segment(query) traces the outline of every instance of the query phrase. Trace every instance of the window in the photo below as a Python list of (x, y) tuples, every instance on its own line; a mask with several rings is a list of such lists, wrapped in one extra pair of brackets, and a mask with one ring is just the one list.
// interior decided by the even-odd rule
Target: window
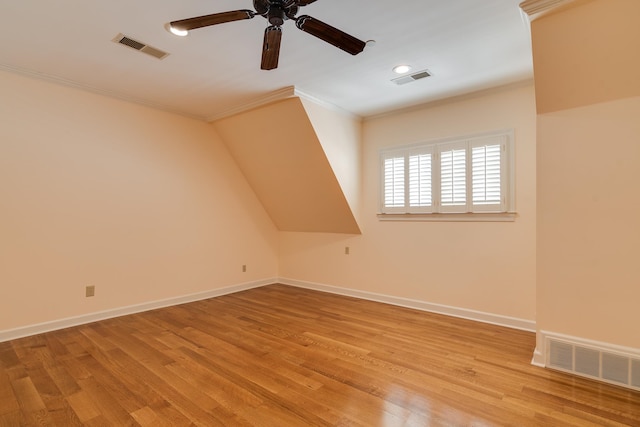
[(443, 214), (466, 213), (504, 213), (513, 211), (513, 131), (501, 131), (493, 133), (438, 141), (422, 144), (389, 149), (381, 151), (381, 185), (382, 189), (381, 214)]

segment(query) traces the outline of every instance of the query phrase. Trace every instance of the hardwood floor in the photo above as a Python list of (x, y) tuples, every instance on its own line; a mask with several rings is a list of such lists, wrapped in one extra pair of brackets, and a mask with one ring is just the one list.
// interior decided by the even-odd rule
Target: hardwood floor
[(0, 344), (0, 426), (52, 425), (57, 426), (194, 425), (211, 426), (593, 426), (640, 425), (640, 393), (531, 366), (535, 334), (356, 299), (279, 285), (273, 285), (222, 297), (94, 323)]

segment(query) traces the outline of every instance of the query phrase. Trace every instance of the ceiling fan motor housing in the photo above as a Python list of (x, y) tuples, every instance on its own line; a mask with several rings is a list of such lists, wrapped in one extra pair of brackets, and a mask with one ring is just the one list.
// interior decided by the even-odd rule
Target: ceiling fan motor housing
[(297, 1), (289, 0), (254, 0), (254, 6), (256, 13), (267, 18), (270, 24), (278, 27), (284, 24), (285, 20), (290, 19), (294, 19), (298, 11), (298, 6)]
[(268, 15), (268, 20), (271, 25), (277, 26), (281, 26), (284, 22), (286, 18), (285, 12), (281, 5), (276, 4), (272, 4), (269, 10)]

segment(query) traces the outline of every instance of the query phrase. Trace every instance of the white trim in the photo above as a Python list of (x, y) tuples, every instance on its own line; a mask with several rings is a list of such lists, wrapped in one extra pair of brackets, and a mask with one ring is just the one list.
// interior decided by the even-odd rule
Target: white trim
[(391, 116), (395, 116), (428, 109), (435, 108), (464, 101), (471, 100), (483, 97), (490, 96), (517, 89), (524, 87), (534, 86), (534, 80), (531, 76), (527, 78), (511, 83), (477, 90), (472, 92), (458, 94), (423, 102), (419, 104), (394, 109), (384, 112), (363, 117), (364, 122), (372, 121)]
[(347, 115), (356, 120), (363, 120), (361, 117), (336, 105), (299, 90), (294, 86), (288, 86), (269, 93), (250, 102), (234, 107), (211, 116), (207, 117), (205, 121), (212, 122), (257, 108), (263, 106), (282, 100), (297, 97), (311, 102), (333, 111)]
[(278, 282), (276, 278), (272, 278), (230, 286), (222, 288), (191, 294), (160, 300), (154, 301), (87, 314), (18, 328), (0, 331), (0, 342), (16, 339), (93, 322), (151, 310), (198, 301), (225, 295), (276, 283)]
[(430, 312), (527, 331), (535, 332), (535, 322), (530, 320), (516, 318), (438, 304), (418, 300), (387, 295), (286, 278), (270, 278), (202, 292), (128, 306), (62, 319), (0, 331), (0, 342), (12, 340), (43, 333), (136, 313), (213, 298), (255, 288), (278, 283), (291, 286), (347, 296)]
[(288, 86), (283, 88), (273, 91), (261, 97), (257, 98), (252, 101), (237, 106), (215, 114), (206, 118), (206, 122), (212, 122), (257, 108), (275, 102), (286, 99), (292, 98), (297, 96), (296, 91), (294, 86)]
[(535, 321), (494, 314), (461, 308), (444, 305), (406, 298), (334, 286), (279, 277), (278, 283), (297, 287), (353, 297), (424, 311), (446, 315), (500, 326), (532, 332), (535, 332), (536, 326)]
[(405, 213), (394, 214), (378, 213), (377, 216), (380, 221), (412, 221), (455, 222), (515, 222), (517, 215), (515, 212), (508, 212), (506, 213), (427, 213), (423, 214)]
[(537, 346), (534, 351), (534, 354), (532, 359), (531, 364), (538, 367), (545, 368), (546, 366), (546, 361), (544, 352), (540, 351)]
[(556, 9), (567, 5), (571, 3), (576, 0), (526, 0), (520, 3), (520, 7), (529, 17), (530, 21), (532, 21), (543, 16)]
[(300, 98), (321, 106), (327, 109), (344, 115), (349, 117), (354, 120), (359, 121), (363, 121), (363, 117), (342, 108), (334, 104), (316, 97), (300, 90), (294, 87), (294, 94)]

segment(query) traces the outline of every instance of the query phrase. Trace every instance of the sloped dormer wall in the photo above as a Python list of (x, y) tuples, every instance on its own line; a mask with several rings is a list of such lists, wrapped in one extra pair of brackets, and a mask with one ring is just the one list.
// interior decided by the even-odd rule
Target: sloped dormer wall
[[(359, 179), (358, 166), (358, 148), (359, 124), (349, 123), (349, 117), (337, 122), (337, 127), (332, 127), (332, 114), (299, 98), (290, 98), (216, 121), (214, 125), (232, 154), (246, 178), (280, 231), (359, 234), (360, 230), (352, 206), (357, 206)], [(333, 139), (332, 143), (323, 144), (320, 140), (321, 135)], [(341, 151), (341, 142), (346, 147), (347, 157)], [(334, 171), (331, 160), (340, 163)], [(354, 201), (350, 203), (347, 196)]]

